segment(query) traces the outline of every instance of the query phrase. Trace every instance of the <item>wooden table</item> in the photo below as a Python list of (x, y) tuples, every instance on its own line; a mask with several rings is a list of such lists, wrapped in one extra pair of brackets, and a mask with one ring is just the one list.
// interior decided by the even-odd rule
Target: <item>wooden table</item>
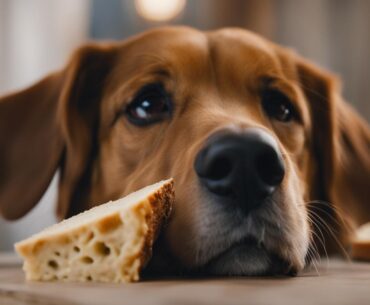
[(312, 269), (294, 278), (225, 278), (156, 280), (137, 283), (116, 285), (108, 284), (91, 284), (49, 283), (25, 282), (19, 263), (13, 256), (0, 255), (0, 305), (36, 304), (40, 305), (81, 304), (91, 305), (126, 304), (134, 305), (147, 304), (175, 305), (196, 304), (208, 304), (212, 305), (223, 304), (244, 304), (302, 305), (306, 304), (361, 305), (370, 305), (370, 263), (351, 263), (338, 260), (327, 261), (323, 260), (317, 271)]

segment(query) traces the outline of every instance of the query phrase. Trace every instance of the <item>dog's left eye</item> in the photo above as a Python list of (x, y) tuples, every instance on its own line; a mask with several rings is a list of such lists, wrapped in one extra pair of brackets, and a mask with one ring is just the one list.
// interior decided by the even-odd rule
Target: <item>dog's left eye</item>
[(162, 86), (157, 84), (153, 84), (142, 88), (132, 101), (127, 107), (125, 112), (130, 122), (136, 125), (143, 126), (158, 122), (170, 116), (170, 100), (168, 95)]
[(262, 106), (265, 112), (269, 117), (278, 121), (285, 122), (289, 122), (296, 118), (296, 112), (294, 107), (288, 97), (280, 91), (272, 89), (273, 90), (267, 90), (262, 93)]

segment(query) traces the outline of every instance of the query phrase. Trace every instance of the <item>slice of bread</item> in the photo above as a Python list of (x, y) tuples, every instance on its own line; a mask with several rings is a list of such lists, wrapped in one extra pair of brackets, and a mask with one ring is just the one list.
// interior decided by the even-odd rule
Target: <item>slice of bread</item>
[(367, 223), (359, 228), (356, 232), (356, 236), (355, 237), (352, 241), (352, 256), (354, 259), (370, 261), (370, 223)]
[(169, 179), (146, 187), (121, 199), (98, 206), (58, 223), (25, 240), (15, 244), (15, 249), (24, 259), (23, 267), (27, 279), (45, 281), (56, 280), (69, 281), (130, 282), (139, 280), (140, 272), (151, 257), (153, 244), (163, 223), (168, 219), (174, 199), (173, 179)]

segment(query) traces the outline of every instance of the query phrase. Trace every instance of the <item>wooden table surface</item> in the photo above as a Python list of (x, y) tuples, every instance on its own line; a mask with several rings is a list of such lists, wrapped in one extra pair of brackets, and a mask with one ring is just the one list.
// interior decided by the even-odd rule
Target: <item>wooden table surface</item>
[(317, 271), (313, 269), (305, 272), (294, 278), (244, 278), (240, 277), (196, 279), (172, 279), (149, 281), (130, 284), (102, 284), (48, 283), (26, 282), (18, 261), (12, 256), (0, 255), (0, 305), (38, 304), (42, 305), (79, 304), (93, 305), (126, 304), (138, 305), (143, 304), (179, 305), (192, 304), (245, 304), (302, 305), (306, 304), (361, 305), (370, 305), (370, 263), (348, 262), (337, 260), (328, 261), (323, 260)]

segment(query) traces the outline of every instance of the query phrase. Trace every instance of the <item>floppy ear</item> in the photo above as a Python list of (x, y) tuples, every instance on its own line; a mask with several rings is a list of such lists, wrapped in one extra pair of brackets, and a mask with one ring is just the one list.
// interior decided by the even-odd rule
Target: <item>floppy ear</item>
[(48, 185), (56, 169), (61, 157), (63, 145), (59, 129), (57, 125), (57, 102), (63, 79), (63, 73), (56, 73), (44, 79), (27, 90), (0, 98), (0, 211), (3, 216), (9, 219), (19, 218), (32, 208), (41, 197)]
[(75, 52), (66, 68), (47, 77), (30, 88), (4, 97), (0, 99), (0, 212), (5, 218), (14, 219), (21, 217), (31, 209), (39, 200), (49, 184), (58, 167), (60, 167), (60, 181), (58, 203), (58, 217), (64, 217), (80, 208), (73, 205), (81, 198), (84, 188), (88, 182), (86, 177), (89, 165), (93, 156), (98, 124), (99, 106), (104, 80), (107, 75), (114, 57), (113, 47), (86, 46)]
[(336, 99), (336, 135), (334, 144), (335, 152), (334, 176), (331, 191), (331, 197), (333, 202), (338, 204), (352, 219), (357, 226), (370, 221), (370, 130), (368, 124), (347, 104), (343, 100), (339, 95)]
[(297, 70), (302, 88), (305, 92), (311, 113), (312, 123), (311, 146), (316, 163), (316, 170), (314, 177), (311, 199), (325, 200), (331, 203), (352, 225), (357, 226), (370, 220), (370, 130), (366, 123), (343, 99), (340, 93), (340, 88), (338, 80), (330, 74), (299, 58), (297, 66)]

